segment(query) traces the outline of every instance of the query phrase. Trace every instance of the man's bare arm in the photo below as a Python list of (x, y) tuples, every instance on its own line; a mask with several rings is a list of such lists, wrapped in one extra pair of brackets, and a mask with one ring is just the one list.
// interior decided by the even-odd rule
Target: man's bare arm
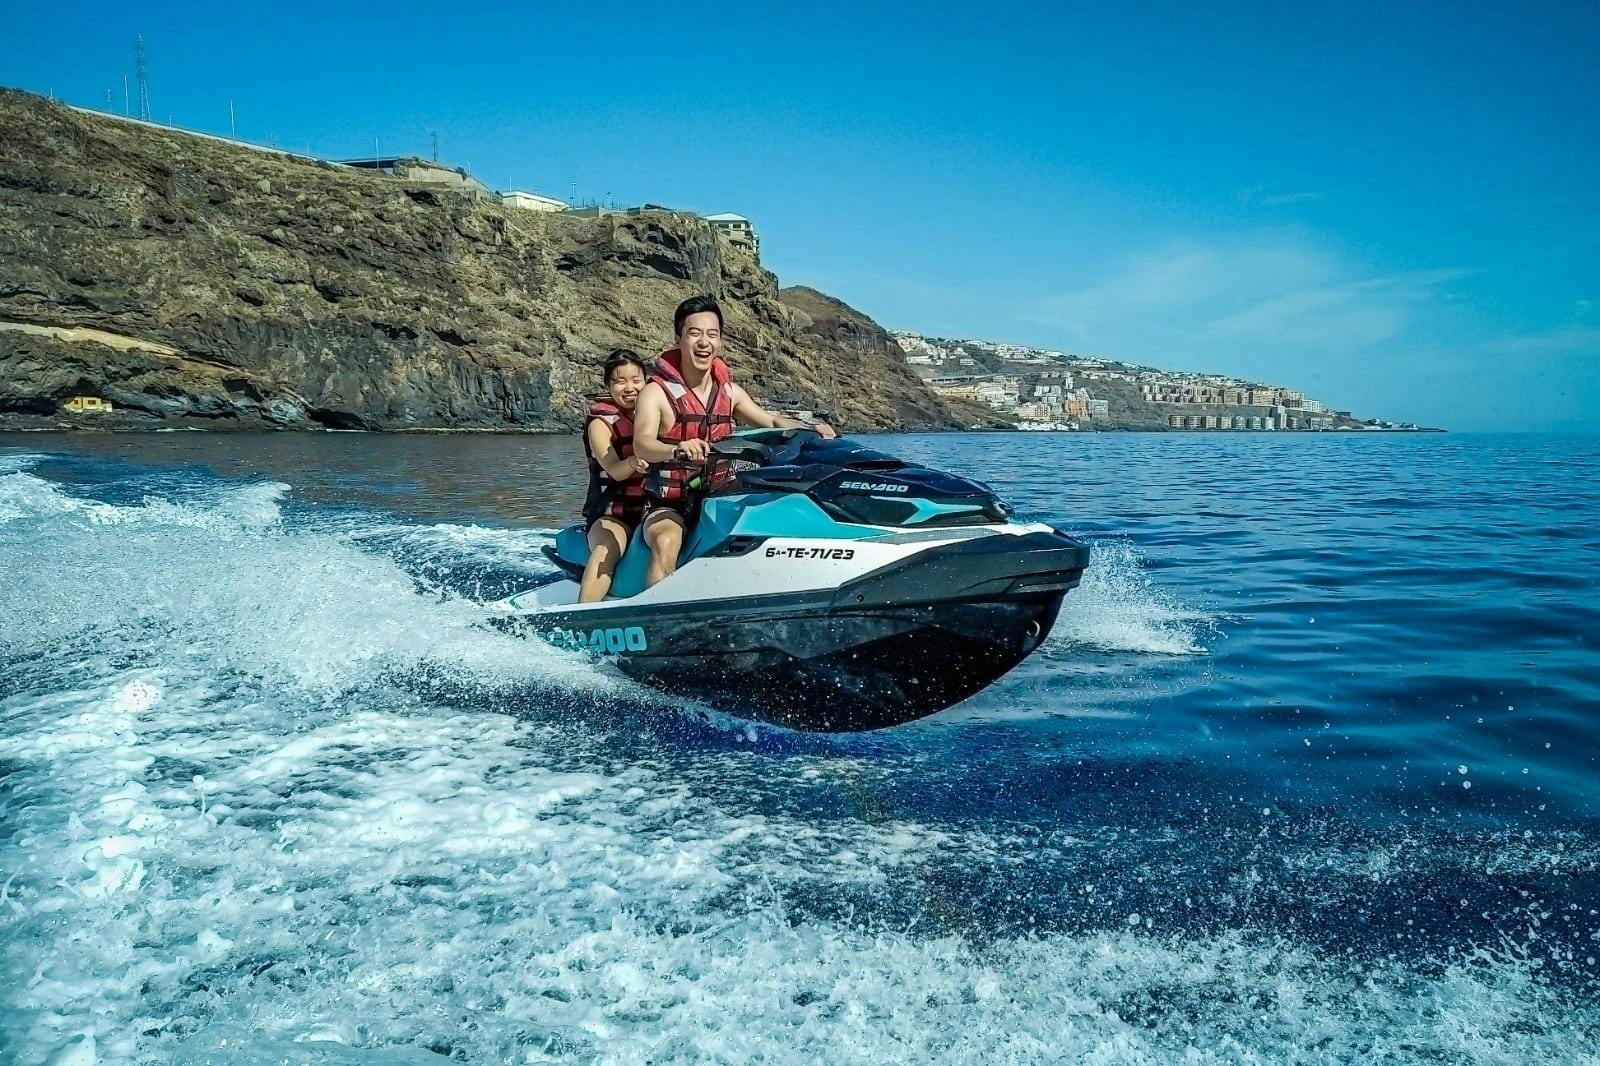
[(646, 385), (637, 398), (635, 409), (633, 446), (635, 454), (650, 462), (663, 462), (672, 461), (674, 457), (674, 445), (659, 440), (667, 399), (659, 383), (651, 382)]
[(737, 385), (730, 385), (733, 396), (733, 411), (735, 418), (744, 423), (763, 428), (783, 428), (787, 429), (808, 428), (814, 429), (825, 437), (834, 437), (836, 433), (831, 426), (820, 420), (812, 424), (770, 412), (757, 403), (743, 388)]

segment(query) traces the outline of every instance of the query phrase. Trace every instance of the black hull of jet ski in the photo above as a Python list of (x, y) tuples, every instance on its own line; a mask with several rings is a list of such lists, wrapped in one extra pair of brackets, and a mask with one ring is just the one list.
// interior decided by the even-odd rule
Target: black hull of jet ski
[(718, 709), (798, 729), (837, 732), (871, 730), (910, 722), (960, 702), (1010, 671), (1047, 638), (1067, 591), (1079, 584), (1089, 549), (1054, 532), (977, 538), (933, 549), (835, 588), (786, 595), (641, 604), (624, 600), (602, 609), (544, 611), (518, 620), (551, 642), (613, 656), (622, 673), (663, 691), (706, 701)]
[[(736, 624), (763, 627), (762, 647), (740, 652), (618, 658), (622, 673), (667, 692), (701, 700), (719, 708), (799, 730), (834, 732), (864, 731), (900, 725), (937, 712), (968, 698), (1010, 671), (1047, 637), (1062, 603), (1060, 594), (1028, 601), (952, 604), (878, 609), (871, 612), (761, 618)], [(685, 633), (685, 642), (735, 643), (737, 638), (725, 625), (710, 621)]]

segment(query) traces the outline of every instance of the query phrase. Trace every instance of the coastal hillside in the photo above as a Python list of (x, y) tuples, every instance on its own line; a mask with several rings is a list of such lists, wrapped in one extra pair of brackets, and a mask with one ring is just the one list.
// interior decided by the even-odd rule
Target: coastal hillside
[(0, 88), (0, 429), (92, 424), (113, 428), (565, 429), (579, 424), (605, 353), (620, 345), (651, 355), (670, 342), (672, 308), (687, 295), (707, 291), (721, 298), (727, 318), (728, 359), (736, 375), (760, 398), (830, 413), (849, 428), (933, 428), (997, 424), (993, 411), (960, 398), (945, 401), (908, 368), (902, 350), (875, 322), (836, 300), (806, 289), (781, 290), (750, 251), (721, 240), (702, 219), (664, 211), (584, 216), (519, 210), (391, 177), (74, 110), (34, 95)]
[(1417, 425), (1374, 418), (1361, 419), (1349, 411), (1336, 410), (1299, 389), (1214, 373), (1160, 369), (1118, 360), (980, 339), (951, 340), (898, 330), (888, 334), (914, 371), (948, 403), (980, 403), (994, 414), (1023, 429), (1276, 431), (1367, 430), (1418, 430)]

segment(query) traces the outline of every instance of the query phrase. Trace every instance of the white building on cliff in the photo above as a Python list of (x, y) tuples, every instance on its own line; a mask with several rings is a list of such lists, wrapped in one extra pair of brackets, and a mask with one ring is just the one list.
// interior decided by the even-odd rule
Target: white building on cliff
[(749, 219), (734, 213), (723, 213), (706, 216), (706, 221), (710, 222), (719, 234), (731, 243), (741, 244), (759, 256), (759, 239)]
[(515, 190), (501, 194), (500, 198), (502, 205), (537, 212), (561, 212), (567, 210), (568, 206), (564, 201), (539, 194)]

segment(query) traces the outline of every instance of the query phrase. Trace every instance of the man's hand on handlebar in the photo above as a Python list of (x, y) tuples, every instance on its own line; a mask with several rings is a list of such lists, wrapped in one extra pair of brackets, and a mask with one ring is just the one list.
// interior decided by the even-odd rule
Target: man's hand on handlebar
[(710, 444), (706, 441), (695, 437), (678, 443), (674, 449), (674, 458), (681, 462), (704, 463), (710, 455)]
[(809, 428), (814, 429), (823, 439), (829, 439), (838, 437), (838, 433), (828, 422), (818, 419), (811, 423)]

